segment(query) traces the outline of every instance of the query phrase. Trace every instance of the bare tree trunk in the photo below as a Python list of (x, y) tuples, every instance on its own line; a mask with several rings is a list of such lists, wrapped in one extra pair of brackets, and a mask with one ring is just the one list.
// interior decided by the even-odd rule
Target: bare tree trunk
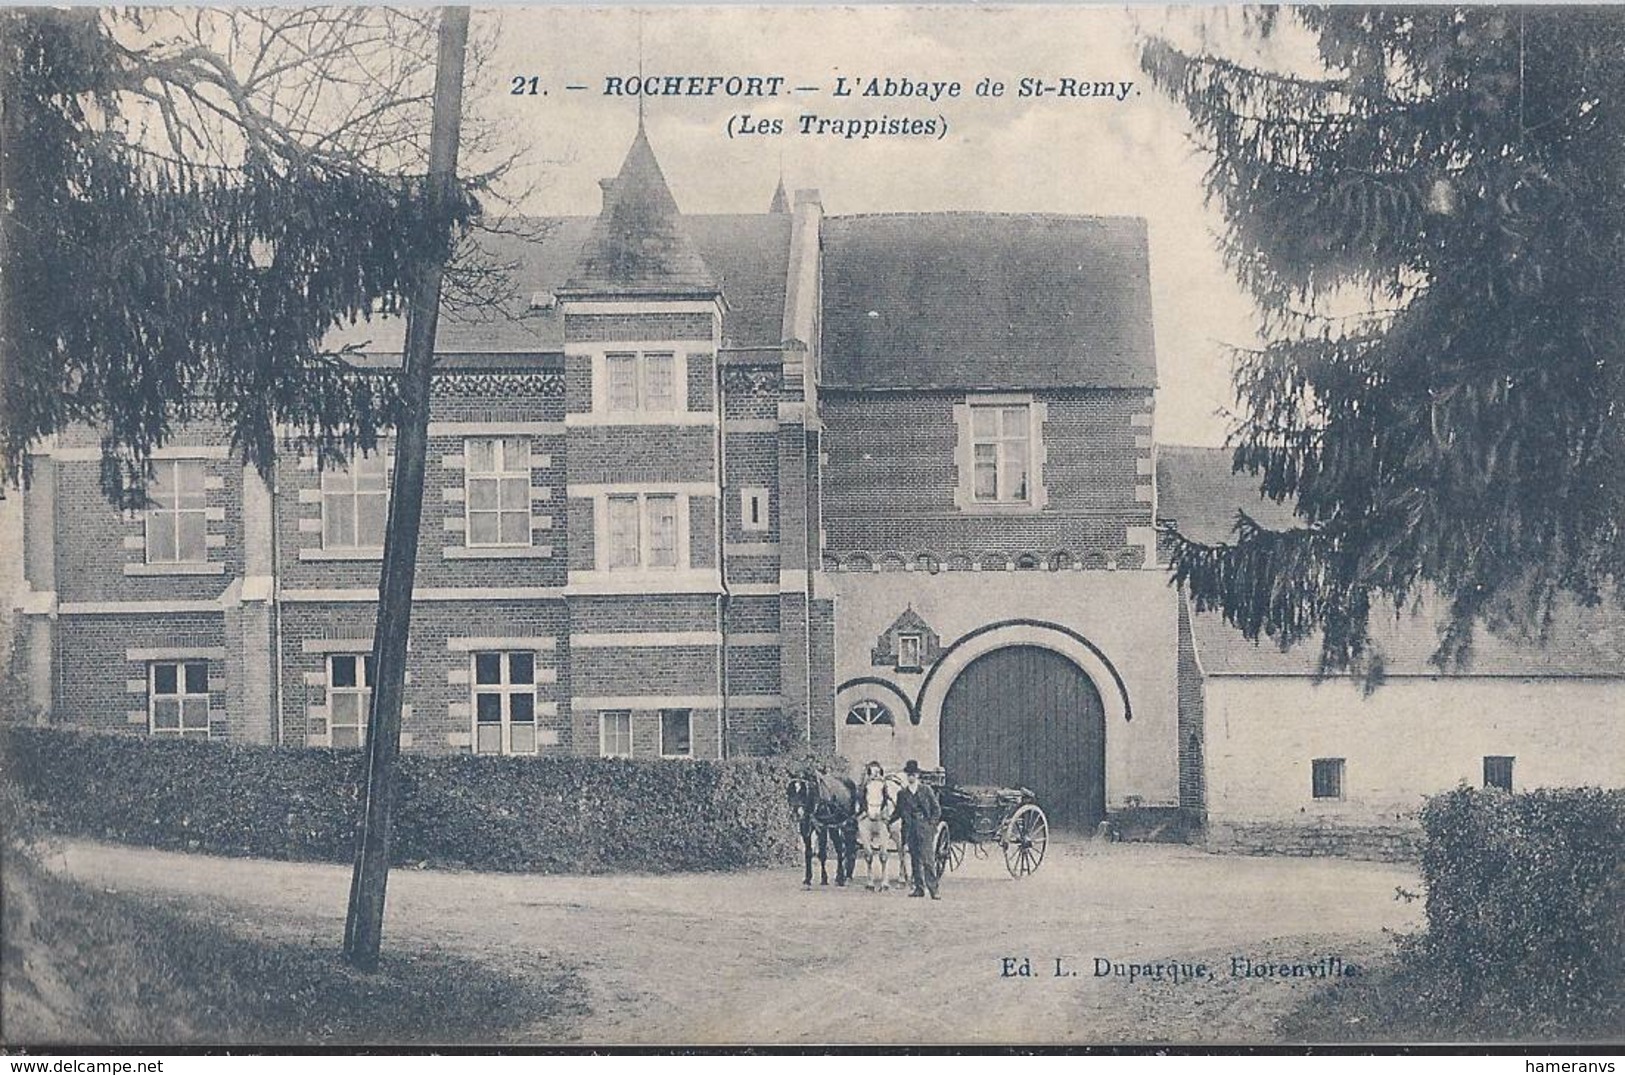
[[(390, 844), (413, 587), (422, 510), (434, 352), (444, 264), (427, 264), (410, 303), (402, 373), (402, 413), (397, 432), (373, 656), (375, 675), (369, 724), (365, 792), (343, 949), (350, 964), (372, 971), (378, 964), (390, 854)], [(469, 8), (446, 7), (441, 19), (428, 174), (434, 221), (444, 221), (454, 195)]]
[[(7, 37), (13, 31), (9, 20), (0, 19), (0, 80), (0, 422), (10, 422), (13, 408), (20, 402), (13, 398), (11, 361), (13, 348), (21, 344), (11, 334), (19, 331), (14, 298), (16, 283), (9, 255), (16, 241), (15, 198), (14, 188), (20, 182), (18, 162), (15, 158), (23, 119), (20, 108), (21, 95), (15, 89), (18, 75), (4, 59), (12, 52)], [(23, 477), (19, 474), (12, 476), (20, 487)]]

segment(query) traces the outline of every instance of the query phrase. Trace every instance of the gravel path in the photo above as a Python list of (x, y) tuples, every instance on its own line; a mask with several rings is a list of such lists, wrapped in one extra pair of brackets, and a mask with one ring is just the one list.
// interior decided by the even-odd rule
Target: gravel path
[[(391, 876), (386, 934), (519, 969), (526, 953), (546, 952), (578, 965), (592, 1014), (570, 1026), (537, 1024), (528, 1040), (639, 1043), (1257, 1042), (1271, 1040), (1275, 1020), (1318, 982), (1311, 978), (1234, 978), (1231, 956), (1306, 964), (1330, 955), (1358, 964), (1387, 950), (1382, 930), (1416, 928), (1422, 904), (1395, 900), (1395, 888), (1420, 888), (1411, 867), (1346, 861), (1212, 856), (1184, 846), (1056, 843), (1036, 876), (1012, 881), (998, 859), (970, 859), (945, 881), (940, 903), (845, 888), (801, 890), (798, 869), (715, 875), (568, 877), (398, 870)], [(339, 939), (349, 879), (347, 867), (211, 857), (66, 841), (48, 855), (52, 868), (91, 884), (201, 904), (230, 928), (270, 936)], [(1095, 961), (1207, 963), (1213, 979), (1177, 984), (1094, 975)], [(1029, 958), (1034, 977), (1004, 977), (1006, 959)]]

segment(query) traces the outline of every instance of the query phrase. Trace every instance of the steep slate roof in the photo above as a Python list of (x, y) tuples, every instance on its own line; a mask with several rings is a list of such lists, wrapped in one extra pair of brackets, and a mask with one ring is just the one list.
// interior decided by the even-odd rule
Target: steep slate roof
[(928, 213), (829, 217), (823, 224), (823, 385), (834, 388), (1029, 388), (1062, 387), (1153, 388), (1155, 376), (1146, 228), (1143, 219), (972, 213)]
[[(1374, 615), (1370, 633), (1373, 646), (1381, 655), (1389, 677), (1625, 677), (1625, 610), (1566, 606), (1557, 617), (1546, 645), (1502, 639), (1481, 628), (1476, 634), (1471, 661), (1466, 667), (1438, 668), (1428, 660), (1438, 648), (1444, 610), (1437, 601), (1424, 601), (1421, 610), (1398, 617)], [(1160, 446), (1157, 453), (1158, 517), (1173, 522), (1186, 537), (1211, 544), (1233, 540), (1232, 527), (1239, 509), (1266, 527), (1280, 529), (1298, 523), (1289, 506), (1261, 498), (1256, 477), (1230, 473), (1232, 453), (1226, 449)], [(1249, 642), (1216, 612), (1193, 613), (1191, 619), (1198, 660), (1206, 676), (1315, 677), (1321, 645), (1317, 635), (1284, 652), (1273, 641)]]
[(604, 184), (604, 206), (573, 266), (566, 285), (568, 289), (599, 293), (632, 294), (715, 293), (718, 284), (689, 236), (641, 122), (618, 176)]
[[(587, 217), (525, 218), (509, 222), (503, 234), (479, 234), (475, 241), (489, 262), (511, 267), (513, 298), (498, 310), (443, 310), (436, 348), (441, 353), (494, 352), (561, 353), (563, 344), (562, 322), (556, 304), (530, 309), (532, 296), (550, 297), (562, 288), (597, 220)], [(725, 294), (723, 336), (730, 345), (777, 345), (781, 342), (791, 220), (787, 215), (733, 214), (686, 216), (683, 221), (690, 240)], [(378, 317), (365, 324), (349, 327), (328, 341), (330, 346), (366, 342), (370, 350), (399, 354), (405, 325), (403, 319)]]

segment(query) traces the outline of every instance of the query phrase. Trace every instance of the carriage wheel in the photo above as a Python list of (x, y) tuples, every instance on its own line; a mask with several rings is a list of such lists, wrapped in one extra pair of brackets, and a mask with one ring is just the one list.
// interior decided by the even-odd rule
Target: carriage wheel
[(934, 844), (938, 877), (957, 866), (958, 861), (963, 859), (963, 849), (958, 849), (958, 858), (955, 857), (955, 847), (946, 821), (939, 821), (936, 830)]
[(1019, 806), (1006, 823), (1004, 835), (1001, 841), (1007, 867), (1012, 877), (1021, 878), (1034, 873), (1042, 862), (1047, 848), (1048, 832), (1047, 818), (1040, 807), (1030, 803)]
[(950, 841), (947, 865), (948, 870), (956, 871), (964, 861), (965, 855), (965, 844)]

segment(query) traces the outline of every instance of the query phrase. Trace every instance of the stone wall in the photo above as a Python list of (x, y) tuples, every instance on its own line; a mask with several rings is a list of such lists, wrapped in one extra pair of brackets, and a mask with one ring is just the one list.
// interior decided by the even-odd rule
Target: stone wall
[(1319, 824), (1303, 825), (1287, 823), (1208, 824), (1205, 834), (1205, 845), (1208, 851), (1228, 853), (1314, 857), (1338, 857), (1379, 861), (1417, 861), (1420, 856), (1422, 830), (1417, 823), (1397, 822), (1387, 826), (1346, 826)]

